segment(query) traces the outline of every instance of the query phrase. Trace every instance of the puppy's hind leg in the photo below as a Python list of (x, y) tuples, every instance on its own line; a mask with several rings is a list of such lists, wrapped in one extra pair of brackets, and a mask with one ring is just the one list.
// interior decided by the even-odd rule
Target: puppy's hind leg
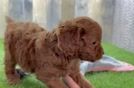
[(15, 69), (16, 63), (12, 56), (11, 55), (13, 54), (10, 53), (9, 48), (6, 47), (5, 54), (5, 58), (4, 56), (5, 62), (5, 71), (7, 79), (10, 85), (11, 84), (17, 84), (20, 80), (20, 76), (17, 74), (16, 73)]

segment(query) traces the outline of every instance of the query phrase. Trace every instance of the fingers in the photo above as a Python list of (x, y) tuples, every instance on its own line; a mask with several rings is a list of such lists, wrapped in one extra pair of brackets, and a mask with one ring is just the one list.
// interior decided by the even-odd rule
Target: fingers
[(66, 75), (64, 79), (65, 81), (69, 87), (70, 88), (80, 88), (78, 84), (69, 76), (67, 74), (67, 77)]

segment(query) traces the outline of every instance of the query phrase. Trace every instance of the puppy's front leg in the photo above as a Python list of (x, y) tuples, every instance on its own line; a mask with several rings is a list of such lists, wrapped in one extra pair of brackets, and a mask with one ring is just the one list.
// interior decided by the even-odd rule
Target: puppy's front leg
[(85, 79), (84, 78), (80, 73), (74, 73), (70, 74), (70, 75), (75, 82), (81, 87), (79, 88), (93, 88), (89, 82)]
[[(43, 83), (47, 85), (48, 88), (68, 88), (63, 82), (60, 78), (60, 77), (55, 76), (56, 73), (54, 71), (53, 75), (52, 73), (48, 73), (45, 69), (42, 70), (37, 72), (36, 74), (38, 79), (42, 81)], [(44, 70), (44, 71), (43, 72), (43, 70)]]
[(13, 57), (12, 59), (12, 56), (8, 48), (6, 47), (5, 55), (4, 59), (5, 57), (5, 71), (8, 82), (8, 83), (14, 85), (12, 84), (16, 84), (20, 82), (20, 77), (17, 73), (16, 75), (15, 69), (16, 63), (14, 59)]

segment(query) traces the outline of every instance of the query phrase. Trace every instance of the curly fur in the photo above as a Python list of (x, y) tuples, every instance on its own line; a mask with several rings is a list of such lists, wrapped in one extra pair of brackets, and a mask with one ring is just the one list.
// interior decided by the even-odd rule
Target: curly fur
[(61, 79), (67, 75), (68, 75), (73, 78), (74, 81), (82, 88), (91, 88), (91, 86), (88, 82), (84, 80), (80, 73), (79, 66), (79, 64), (80, 60), (95, 61), (101, 58), (102, 54), (103, 54), (103, 50), (101, 46), (101, 28), (96, 22), (91, 19), (87, 17), (80, 17), (69, 20), (60, 24), (54, 31), (50, 32), (46, 31), (45, 29), (34, 23), (25, 22), (15, 22), (11, 19), (7, 18), (7, 29), (5, 35), (5, 72), (9, 83), (14, 84), (19, 83), (20, 79), (19, 75), (15, 73), (15, 66), (18, 64), (24, 71), (34, 73), (37, 77), (40, 80), (44, 83), (50, 88), (67, 88)]

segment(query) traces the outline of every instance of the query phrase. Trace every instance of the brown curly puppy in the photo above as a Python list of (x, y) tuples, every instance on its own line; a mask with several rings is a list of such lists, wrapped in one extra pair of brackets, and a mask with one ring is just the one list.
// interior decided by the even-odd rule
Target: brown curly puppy
[(67, 75), (68, 75), (73, 78), (74, 81), (82, 88), (91, 88), (91, 86), (88, 82), (83, 79), (80, 73), (79, 66), (79, 60), (95, 61), (101, 58), (103, 53), (103, 50), (101, 46), (101, 27), (96, 22), (91, 19), (87, 17), (77, 17), (79, 18), (72, 19), (60, 24), (53, 32), (48, 32), (46, 31), (38, 25), (34, 23), (15, 22), (11, 19), (7, 19), (7, 29), (5, 35), (5, 70), (8, 81), (12, 84), (18, 83), (20, 81), (20, 77), (18, 73), (17, 75), (15, 71), (15, 66), (18, 64), (24, 71), (34, 73), (36, 74), (37, 78), (47, 85), (50, 88), (67, 88), (61, 79)]

